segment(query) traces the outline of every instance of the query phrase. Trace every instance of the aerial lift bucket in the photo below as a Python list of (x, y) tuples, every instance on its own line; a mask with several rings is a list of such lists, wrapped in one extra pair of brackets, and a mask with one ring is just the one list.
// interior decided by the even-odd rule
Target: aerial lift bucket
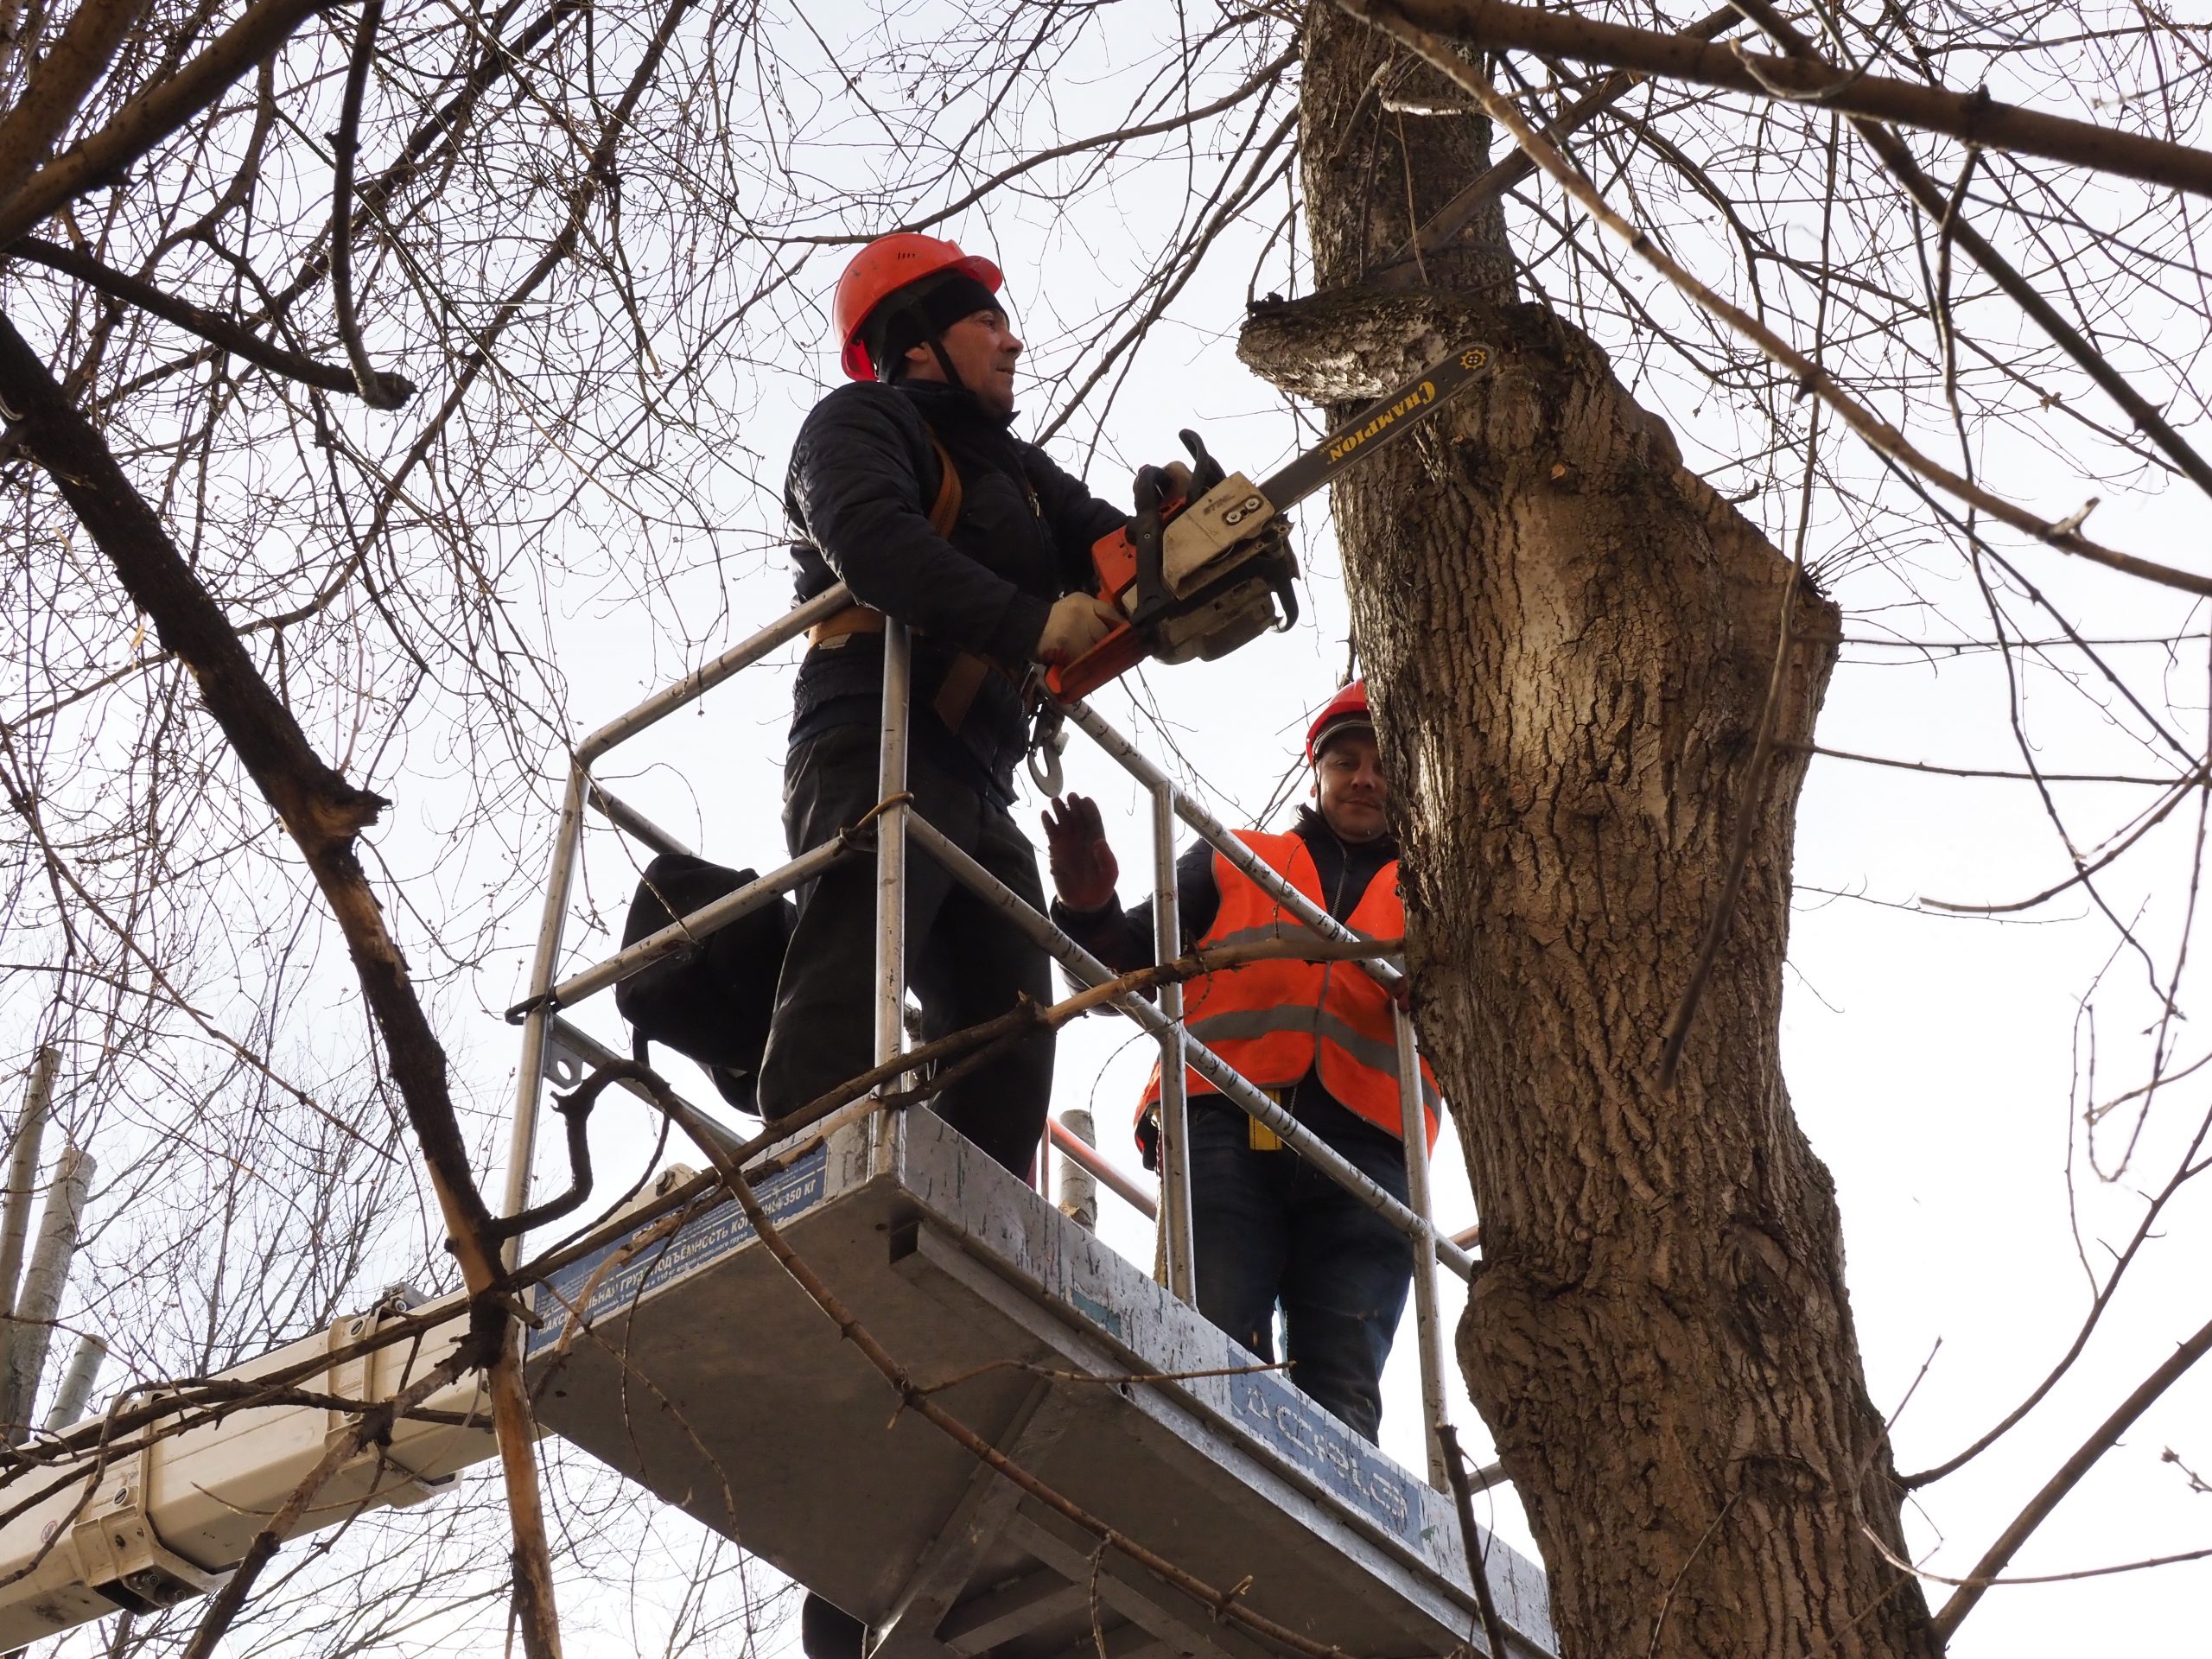
[[(777, 1227), (872, 1334), (948, 1410), (1090, 1516), (1288, 1628), (1351, 1655), (1487, 1653), (1451, 1501), (1386, 1457), (927, 1112), (917, 1108), (887, 1125), (849, 1124), (761, 1185), (758, 1194)], [(1257, 1655), (1259, 1644), (1007, 1479), (913, 1413), (759, 1243), (734, 1202), (680, 1224), (666, 1218), (565, 1268), (541, 1291), (530, 1356), (545, 1425), (862, 1619), (880, 1656), (1096, 1654)], [(1527, 1560), (1491, 1541), (1488, 1568), (1500, 1613), (1529, 1654), (1552, 1648), (1542, 1579)]]

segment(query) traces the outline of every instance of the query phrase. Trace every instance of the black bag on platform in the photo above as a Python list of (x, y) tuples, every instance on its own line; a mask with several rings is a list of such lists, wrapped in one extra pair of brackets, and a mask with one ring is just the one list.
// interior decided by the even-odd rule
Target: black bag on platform
[[(614, 993), (618, 1009), (632, 1027), (636, 1057), (643, 1063), (649, 1041), (661, 1043), (701, 1065), (729, 1104), (747, 1113), (756, 1111), (755, 1088), (784, 956), (795, 923), (796, 906), (782, 896), (618, 983)], [(730, 869), (688, 855), (663, 853), (645, 867), (621, 934), (625, 948), (755, 880), (755, 871)]]

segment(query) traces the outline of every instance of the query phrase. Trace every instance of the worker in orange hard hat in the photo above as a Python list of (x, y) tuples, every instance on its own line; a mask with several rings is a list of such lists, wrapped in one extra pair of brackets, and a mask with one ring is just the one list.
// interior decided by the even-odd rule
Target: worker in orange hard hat
[[(1275, 1312), (1281, 1309), (1291, 1381), (1353, 1429), (1372, 1440), (1380, 1424), (1380, 1379), (1411, 1281), (1413, 1250), (1405, 1235), (1291, 1151), (1198, 1075), (1187, 1072), (1193, 1268), (1199, 1311), (1263, 1359), (1274, 1359)], [(1267, 960), (1209, 975), (1185, 987), (1185, 1027), (1344, 1159), (1403, 1203), (1408, 1192), (1393, 1007), (1386, 992), (1356, 964)], [(1306, 737), (1313, 797), (1287, 832), (1238, 831), (1238, 838), (1313, 902), (1358, 932), (1381, 938), (1403, 935), (1397, 846), (1363, 684), (1354, 681), (1314, 717)], [(1095, 803), (1071, 795), (1045, 819), (1060, 925), (1110, 968), (1125, 972), (1153, 960), (1151, 901), (1124, 912), (1114, 893), (1119, 870)], [(1178, 912), (1185, 949), (1226, 946), (1300, 925), (1272, 896), (1202, 840), (1178, 860)], [(1156, 1160), (1158, 1067), (1140, 1102), (1138, 1137), (1148, 1165)], [(1423, 1061), (1420, 1081), (1432, 1147), (1439, 1123), (1434, 1078)]]
[[(1031, 664), (1069, 662), (1111, 632), (1120, 615), (1094, 598), (1091, 545), (1128, 518), (1010, 432), (1021, 341), (1012, 331), (999, 267), (945, 239), (903, 232), (872, 241), (844, 269), (832, 308), (845, 384), (823, 397), (804, 422), (790, 464), (785, 503), (804, 538), (794, 548), (802, 602), (843, 580), (856, 603), (813, 628), (798, 678), (785, 772), (784, 821), (794, 857), (861, 821), (877, 804), (886, 618), (912, 628), (907, 786), (914, 810), (1038, 909), (1045, 901), (1033, 848), (1012, 819), (1013, 771), (1026, 746), (1020, 679)], [(762, 1115), (772, 1123), (868, 1068), (873, 1058), (876, 882), (872, 862), (836, 865), (801, 893), (757, 1087)], [(1050, 1001), (1050, 971), (1045, 954), (929, 857), (906, 865), (907, 973), (932, 1039), (1007, 1012), (1021, 996)], [(1041, 1139), (1052, 1089), (1053, 1038), (1039, 1033), (936, 1096), (935, 1111), (1002, 1166), (1025, 1175)], [(859, 1659), (865, 1633), (856, 1619), (811, 1593), (802, 1609), (802, 1643), (810, 1659)]]
[[(849, 262), (837, 286), (833, 307), (840, 360), (849, 381), (823, 397), (804, 422), (789, 465), (786, 505), (803, 537), (794, 550), (801, 601), (843, 581), (855, 602), (814, 627), (798, 675), (785, 786), (785, 825), (793, 856), (823, 844), (865, 818), (877, 804), (886, 619), (912, 629), (908, 786), (913, 809), (1001, 881), (1043, 908), (1035, 850), (1009, 814), (1027, 733), (1020, 681), (1031, 664), (1071, 659), (1107, 634), (1121, 618), (1095, 598), (1091, 545), (1128, 518), (1011, 432), (1020, 341), (1011, 328), (999, 267), (941, 238), (905, 232), (873, 241)], [(758, 1083), (760, 1110), (772, 1122), (868, 1069), (873, 1061), (876, 878), (867, 861), (847, 861), (803, 889)], [(907, 979), (921, 1000), (926, 1035), (939, 1036), (1008, 1011), (1023, 994), (1048, 1001), (1052, 982), (1044, 953), (929, 857), (906, 864)], [(1026, 1174), (1045, 1126), (1052, 1068), (1052, 1039), (1039, 1033), (937, 1096), (937, 1112), (1003, 1166)]]

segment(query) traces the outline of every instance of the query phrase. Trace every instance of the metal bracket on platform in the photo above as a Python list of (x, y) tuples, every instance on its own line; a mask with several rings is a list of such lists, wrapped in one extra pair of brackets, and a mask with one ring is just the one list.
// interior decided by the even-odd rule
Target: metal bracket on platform
[[(393, 1459), (386, 1446), (366, 1446), (332, 1474), (333, 1482), (340, 1482), (355, 1471), (366, 1471), (365, 1503), (372, 1501), (397, 1507), (410, 1507), (429, 1500), (451, 1484), (455, 1476), (428, 1477)], [(326, 1372), (326, 1389), (334, 1398), (370, 1402), (378, 1398), (374, 1372), (379, 1352), (372, 1350), (334, 1362)], [(335, 1353), (371, 1336), (386, 1317), (398, 1317), (404, 1309), (391, 1309), (389, 1298), (368, 1312), (340, 1319), (329, 1326), (326, 1338), (327, 1349)], [(355, 1414), (334, 1408), (327, 1409), (324, 1443), (327, 1449), (354, 1433)]]
[[(977, 1560), (996, 1542), (1023, 1494), (988, 1465), (980, 1465), (908, 1578), (891, 1611), (874, 1631), (868, 1659), (899, 1659), (940, 1653), (950, 1640), (941, 1634), (942, 1624), (967, 1586)], [(1054, 1399), (1051, 1383), (1039, 1380), (998, 1439), (1007, 1457), (1024, 1464), (1062, 1434), (1069, 1408), (1065, 1401)]]
[(1218, 1623), (1198, 1604), (1080, 1534), (1079, 1541), (1062, 1535), (1076, 1531), (1071, 1522), (1018, 1511), (1007, 1529), (1007, 1536), (1048, 1567), (1083, 1590), (1087, 1602), (1095, 1583), (1097, 1601), (1186, 1659), (1265, 1659), (1268, 1650)]
[(549, 1024), (542, 1052), (541, 1067), (543, 1078), (558, 1090), (573, 1090), (582, 1084), (590, 1065), (590, 1056), (567, 1039), (566, 1021), (552, 1020)]
[(992, 1649), (1067, 1614), (1084, 1609), (1089, 1601), (1088, 1585), (1074, 1583), (1050, 1567), (1042, 1567), (1014, 1581), (961, 1602), (938, 1626), (938, 1639), (963, 1659), (977, 1659)]

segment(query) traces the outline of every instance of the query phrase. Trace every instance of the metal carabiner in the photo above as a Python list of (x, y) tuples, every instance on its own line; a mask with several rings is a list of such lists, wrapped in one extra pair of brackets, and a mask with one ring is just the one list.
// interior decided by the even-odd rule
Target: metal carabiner
[(1061, 711), (1049, 702), (1043, 702), (1037, 708), (1027, 754), (1027, 766), (1031, 780), (1045, 797), (1056, 798), (1062, 793), (1065, 781), (1061, 760), (1069, 741)]

